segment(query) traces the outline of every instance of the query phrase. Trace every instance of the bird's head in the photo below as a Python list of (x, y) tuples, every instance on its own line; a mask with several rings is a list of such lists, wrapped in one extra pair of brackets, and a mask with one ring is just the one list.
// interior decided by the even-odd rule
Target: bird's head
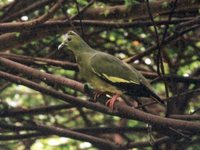
[(85, 44), (86, 44), (83, 40), (78, 34), (73, 31), (68, 31), (67, 34), (64, 35), (62, 41), (62, 42), (58, 47), (59, 51), (60, 49), (64, 49), (65, 47), (73, 51), (78, 51), (82, 49)]

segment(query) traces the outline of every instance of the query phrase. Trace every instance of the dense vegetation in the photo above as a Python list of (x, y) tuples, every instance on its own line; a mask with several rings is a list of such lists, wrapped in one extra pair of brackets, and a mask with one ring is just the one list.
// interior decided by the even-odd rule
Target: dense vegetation
[[(195, 150), (199, 149), (200, 119), (200, 45), (199, 14), (200, 2), (195, 0), (95, 0), (13, 0), (0, 0), (0, 149), (5, 150), (35, 150), (39, 149), (46, 150), (105, 149), (182, 149)], [(93, 95), (85, 92), (83, 81), (78, 72), (78, 68), (73, 55), (70, 51), (58, 51), (57, 47), (61, 43), (62, 37), (68, 30), (73, 30), (80, 34), (90, 46), (96, 49), (113, 55), (125, 61), (139, 70), (146, 78), (150, 80), (156, 93), (167, 103), (166, 108), (156, 103), (152, 99), (140, 98), (139, 102), (130, 97), (125, 96), (121, 97), (130, 104), (128, 105), (121, 101), (116, 102), (112, 111), (104, 104), (108, 98), (104, 95), (100, 96), (96, 103), (93, 100)]]

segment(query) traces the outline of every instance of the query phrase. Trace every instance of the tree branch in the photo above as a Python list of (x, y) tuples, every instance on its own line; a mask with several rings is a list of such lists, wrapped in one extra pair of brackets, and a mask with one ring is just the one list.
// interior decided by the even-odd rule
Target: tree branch
[(65, 69), (73, 70), (77, 71), (78, 69), (78, 67), (76, 63), (74, 63), (66, 61), (62, 61), (46, 58), (37, 57), (25, 56), (12, 54), (4, 53), (0, 52), (0, 56), (5, 58), (10, 59), (14, 61), (16, 61), (20, 63), (31, 65), (49, 65), (61, 67)]
[(0, 23), (0, 31), (6, 31), (8, 29), (9, 31), (9, 28), (16, 28), (22, 30), (26, 29), (26, 30), (34, 27), (46, 21), (51, 17), (53, 16), (56, 11), (60, 8), (60, 4), (61, 4), (63, 0), (58, 0), (58, 2), (45, 14), (36, 19), (30, 21), (24, 22), (18, 22), (4, 23)]
[(36, 69), (31, 68), (21, 64), (15, 62), (5, 58), (0, 57), (0, 63), (8, 68), (13, 69), (30, 77), (30, 76), (35, 78), (38, 79), (43, 80), (41, 81), (48, 82), (54, 84), (58, 84), (65, 85), (72, 88), (82, 92), (84, 92), (84, 85), (79, 82), (69, 79), (59, 76), (54, 76), (50, 74), (46, 73), (44, 73)]
[(130, 148), (128, 149), (133, 148), (139, 148), (150, 147), (163, 144), (164, 143), (166, 143), (170, 141), (170, 138), (166, 136), (164, 137), (160, 137), (162, 138), (157, 139), (151, 143), (150, 141), (140, 142), (132, 142), (128, 144), (127, 148)]
[(55, 0), (40, 0), (42, 1), (36, 2), (34, 3), (29, 6), (24, 8), (25, 9), (20, 9), (19, 11), (12, 14), (10, 14), (7, 16), (3, 17), (3, 19), (1, 19), (1, 22), (7, 22), (12, 20), (23, 15), (24, 14), (26, 14), (30, 12), (36, 10), (34, 9), (38, 9), (45, 6), (46, 5), (51, 3)]
[(37, 124), (36, 127), (37, 127), (37, 130), (41, 131), (39, 132), (44, 132), (53, 134), (64, 137), (67, 137), (83, 141), (87, 141), (93, 144), (97, 147), (101, 149), (109, 149), (122, 150), (126, 148), (120, 145), (114, 144), (114, 143), (107, 140), (106, 140), (92, 136), (81, 133), (76, 132), (71, 130), (55, 127), (51, 126), (41, 125)]
[(24, 115), (32, 115), (43, 114), (48, 113), (54, 111), (56, 111), (64, 109), (68, 109), (73, 108), (73, 106), (69, 104), (58, 104), (60, 105), (47, 106), (34, 108), (26, 109), (16, 109), (6, 110), (2, 110), (0, 114), (0, 117), (14, 117)]
[[(151, 26), (153, 25), (151, 21), (142, 21), (144, 20), (138, 21), (129, 22), (113, 21), (109, 21), (91, 20), (82, 20), (82, 25), (86, 27), (91, 26), (91, 27), (110, 28), (125, 28), (142, 27)], [(53, 21), (51, 20), (37, 26), (36, 28), (44, 28), (42, 29), (51, 28), (63, 28), (70, 27), (72, 22), (72, 24), (75, 26), (79, 26), (78, 27), (81, 25), (79, 20), (71, 20), (71, 23), (67, 20), (63, 21), (63, 20), (56, 21), (58, 20)], [(14, 24), (11, 26), (4, 26), (0, 24), (0, 30), (2, 30), (1, 33), (12, 32), (18, 32), (27, 31), (31, 28), (22, 28), (19, 26)], [(171, 25), (186, 22), (192, 20), (192, 18), (185, 18), (181, 19), (175, 19), (169, 22), (170, 21), (166, 20), (155, 21), (155, 25), (160, 25), (158, 26), (165, 25)]]
[(51, 89), (47, 89), (38, 85), (38, 84), (32, 82), (19, 77), (14, 76), (4, 72), (0, 71), (0, 76), (4, 79), (6, 79), (15, 83), (24, 85), (41, 92), (48, 95), (61, 99), (75, 106), (80, 107), (84, 107), (98, 111), (108, 114), (115, 115), (125, 118), (134, 119), (148, 123), (152, 124), (153, 125), (167, 127), (171, 127), (177, 129), (188, 130), (198, 132), (200, 131), (200, 123), (185, 121), (167, 118), (165, 118), (147, 113), (141, 111), (133, 108), (126, 105), (121, 102), (116, 102), (115, 104), (115, 108), (118, 112), (110, 112), (109, 109), (101, 105), (92, 103), (87, 101), (84, 101), (69, 95), (61, 93)]
[[(178, 32), (176, 32), (172, 35), (169, 35), (168, 38), (167, 36), (163, 42), (163, 46), (170, 43), (171, 42), (175, 40), (186, 33), (192, 30), (196, 29), (200, 27), (199, 25), (196, 25), (189, 27), (186, 29), (182, 31)], [(156, 48), (157, 50), (157, 44), (154, 44), (154, 45), (150, 47), (145, 51), (141, 53), (131, 57), (125, 60), (125, 62), (130, 63), (134, 62), (136, 60), (140, 59), (145, 56), (150, 55)]]
[[(82, 14), (84, 19), (119, 19), (130, 18), (135, 20), (138, 19), (144, 19), (149, 17), (148, 15), (148, 11), (146, 7), (146, 3), (142, 2), (144, 3), (137, 4), (131, 7), (131, 8), (124, 5), (106, 6), (108, 7), (102, 8), (97, 8), (99, 9), (94, 8), (90, 8)], [(152, 8), (152, 14), (156, 16), (165, 15), (169, 13), (170, 13), (170, 3), (174, 2), (172, 1), (174, 0), (162, 0), (158, 1), (155, 1), (150, 3), (150, 7)], [(190, 10), (191, 11), (198, 11), (200, 3), (196, 1), (194, 2), (190, 0), (180, 0), (182, 1), (178, 1), (177, 6), (175, 13), (183, 13)], [(165, 1), (167, 4), (168, 5), (164, 7), (163, 4)]]

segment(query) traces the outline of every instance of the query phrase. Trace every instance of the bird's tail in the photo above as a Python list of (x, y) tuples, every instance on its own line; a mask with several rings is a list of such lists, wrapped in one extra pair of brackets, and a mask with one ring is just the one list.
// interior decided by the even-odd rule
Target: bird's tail
[(153, 92), (154, 91), (149, 90), (150, 94), (150, 97), (157, 102), (164, 106), (165, 106), (165, 103), (164, 102), (158, 95)]

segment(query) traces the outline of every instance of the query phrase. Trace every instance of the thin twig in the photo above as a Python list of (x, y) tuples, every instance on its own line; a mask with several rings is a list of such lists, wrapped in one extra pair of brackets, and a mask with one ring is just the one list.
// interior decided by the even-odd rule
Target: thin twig
[(78, 12), (78, 17), (80, 22), (81, 30), (81, 34), (83, 39), (85, 40), (85, 37), (82, 23), (82, 17), (80, 13), (78, 1), (77, 3), (77, 0), (74, 0), (76, 5), (76, 8)]
[(152, 15), (150, 6), (149, 1), (150, 0), (147, 0), (147, 7), (150, 18), (153, 24), (154, 29), (156, 38), (157, 47), (158, 49), (157, 57), (156, 61), (157, 59), (156, 65), (157, 63), (157, 72), (159, 76), (161, 76), (160, 69), (160, 57), (159, 52), (161, 52), (161, 47), (159, 38), (158, 31), (156, 25), (154, 21), (153, 15)]

